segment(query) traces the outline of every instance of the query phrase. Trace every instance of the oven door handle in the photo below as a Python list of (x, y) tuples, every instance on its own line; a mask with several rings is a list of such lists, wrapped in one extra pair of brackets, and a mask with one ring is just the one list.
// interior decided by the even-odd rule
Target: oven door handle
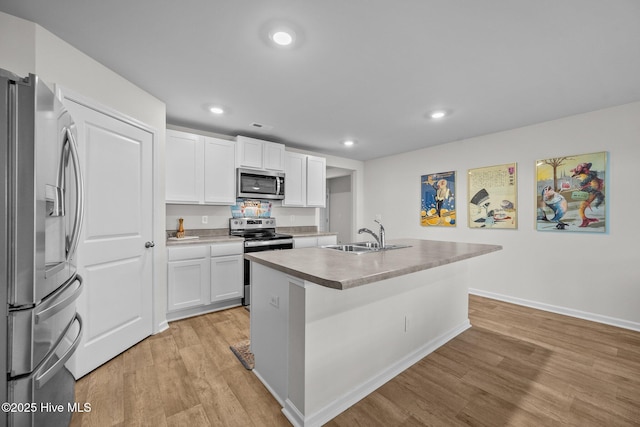
[(256, 247), (273, 246), (285, 244), (293, 244), (293, 238), (289, 239), (285, 239), (267, 240), (261, 240), (245, 241), (244, 246), (249, 248), (250, 247)]
[(78, 334), (71, 345), (59, 359), (50, 367), (43, 372), (42, 371), (53, 358), (56, 354), (55, 348), (45, 359), (34, 374), (35, 386), (38, 390), (43, 386), (64, 367), (64, 365), (73, 354), (79, 345), (82, 337), (83, 327), (82, 320), (79, 314), (77, 312), (73, 320), (68, 324), (60, 338), (58, 345), (63, 341), (74, 322), (77, 321), (79, 326)]

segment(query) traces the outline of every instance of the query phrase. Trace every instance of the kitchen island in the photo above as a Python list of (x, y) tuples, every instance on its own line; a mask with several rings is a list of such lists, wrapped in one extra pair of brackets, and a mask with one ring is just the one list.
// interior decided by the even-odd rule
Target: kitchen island
[(463, 260), (501, 250), (501, 246), (480, 244), (403, 239), (388, 243), (410, 246), (406, 248), (357, 254), (324, 248), (309, 248), (244, 254), (252, 263), (251, 349), (255, 357), (255, 373), (283, 407), (283, 412), (295, 426), (322, 425), (428, 354), (468, 328), (468, 289), (472, 276)]

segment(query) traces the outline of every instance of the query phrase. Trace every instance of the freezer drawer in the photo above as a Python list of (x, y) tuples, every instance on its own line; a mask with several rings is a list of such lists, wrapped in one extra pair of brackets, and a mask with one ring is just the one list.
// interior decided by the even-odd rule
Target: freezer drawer
[[(55, 347), (44, 359), (40, 365), (29, 375), (8, 381), (8, 402), (25, 403), (33, 404), (33, 411), (8, 412), (8, 427), (28, 426), (67, 427), (70, 421), (73, 407), (68, 406), (74, 404), (74, 378), (64, 365), (79, 345), (82, 335), (82, 320), (77, 314), (65, 328), (64, 333)], [(63, 411), (46, 411), (45, 407), (56, 407), (62, 405)]]
[(9, 375), (13, 377), (29, 373), (34, 370), (54, 347), (76, 314), (76, 306), (75, 302), (83, 288), (83, 281), (80, 275), (76, 275), (38, 305), (29, 309), (9, 311), (8, 326), (9, 358), (8, 363)]

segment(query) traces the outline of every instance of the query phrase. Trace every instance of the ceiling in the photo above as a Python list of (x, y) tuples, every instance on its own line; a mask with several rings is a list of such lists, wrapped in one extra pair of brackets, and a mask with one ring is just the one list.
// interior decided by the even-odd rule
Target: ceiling
[[(0, 11), (37, 23), (166, 103), (167, 123), (229, 135), (241, 134), (284, 143), (293, 147), (360, 160), (376, 158), (640, 100), (640, 2), (636, 0), (446, 0), (348, 0), (226, 0), (0, 0)], [(268, 33), (272, 25), (285, 23), (296, 32), (296, 44), (291, 48), (278, 48), (269, 43)], [(430, 111), (443, 108), (451, 114), (439, 121), (429, 118)], [(228, 113), (216, 117), (207, 110), (212, 104), (224, 106)], [(353, 147), (344, 147), (339, 143), (348, 137), (357, 140)]]

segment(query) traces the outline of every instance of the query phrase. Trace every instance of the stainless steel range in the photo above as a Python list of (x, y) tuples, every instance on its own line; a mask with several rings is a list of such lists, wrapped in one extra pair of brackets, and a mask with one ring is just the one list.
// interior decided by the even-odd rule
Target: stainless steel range
[[(281, 234), (276, 232), (276, 218), (230, 218), (229, 223), (230, 235), (242, 237), (245, 239), (244, 246), (244, 253), (248, 253), (274, 250), (293, 249), (293, 236), (286, 234)], [(250, 261), (244, 260), (244, 296), (243, 304), (246, 306), (250, 305), (251, 285), (251, 266)]]

